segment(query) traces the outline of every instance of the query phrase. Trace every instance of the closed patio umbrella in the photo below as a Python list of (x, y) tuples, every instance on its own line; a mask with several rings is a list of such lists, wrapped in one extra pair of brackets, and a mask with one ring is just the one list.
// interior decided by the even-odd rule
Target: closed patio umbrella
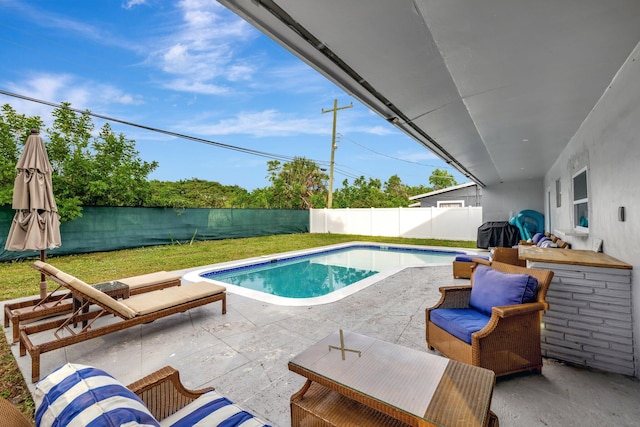
[[(25, 146), (16, 166), (18, 172), (15, 181), (12, 207), (16, 210), (4, 249), (13, 251), (40, 250), (40, 258), (43, 262), (46, 257), (46, 249), (53, 249), (61, 245), (59, 216), (57, 212), (57, 206), (53, 195), (52, 180), (52, 168), (43, 142), (36, 129), (32, 129), (31, 134), (26, 141)], [(41, 298), (45, 298), (47, 294), (47, 283), (45, 277), (41, 274), (40, 292)]]

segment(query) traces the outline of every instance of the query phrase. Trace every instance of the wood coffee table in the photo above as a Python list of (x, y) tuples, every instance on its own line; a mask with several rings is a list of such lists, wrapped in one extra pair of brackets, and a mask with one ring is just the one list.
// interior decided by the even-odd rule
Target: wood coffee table
[(496, 376), (493, 371), (458, 362), (425, 352), (400, 346), (355, 333), (344, 331), (342, 340), (339, 332), (333, 333), (293, 358), (288, 364), (289, 370), (308, 378), (302, 389), (291, 397), (292, 427), (303, 424), (335, 426), (348, 423), (353, 425), (426, 426), (487, 426), (497, 423), (497, 417), (489, 410)]

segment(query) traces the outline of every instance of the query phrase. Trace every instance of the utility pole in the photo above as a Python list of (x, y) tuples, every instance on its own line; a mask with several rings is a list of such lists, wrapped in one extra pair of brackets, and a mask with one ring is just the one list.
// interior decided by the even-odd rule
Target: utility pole
[(334, 104), (333, 109), (326, 110), (322, 108), (322, 113), (333, 112), (333, 121), (332, 138), (331, 147), (330, 166), (329, 187), (327, 205), (328, 209), (332, 207), (333, 191), (334, 161), (335, 155), (335, 150), (337, 149), (336, 140), (336, 133), (337, 111), (344, 109), (352, 108), (354, 104), (350, 103), (348, 106), (338, 107), (338, 100), (334, 98)]

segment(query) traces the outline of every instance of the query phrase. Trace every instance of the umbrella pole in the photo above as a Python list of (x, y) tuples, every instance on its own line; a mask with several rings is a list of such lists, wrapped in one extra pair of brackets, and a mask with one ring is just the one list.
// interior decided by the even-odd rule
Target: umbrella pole
[[(40, 292), (40, 298), (42, 299), (46, 298), (48, 293), (47, 290), (47, 283), (46, 278), (44, 273), (41, 273)], [(46, 255), (45, 250), (41, 250), (40, 253), (40, 261), (45, 262), (46, 258)]]

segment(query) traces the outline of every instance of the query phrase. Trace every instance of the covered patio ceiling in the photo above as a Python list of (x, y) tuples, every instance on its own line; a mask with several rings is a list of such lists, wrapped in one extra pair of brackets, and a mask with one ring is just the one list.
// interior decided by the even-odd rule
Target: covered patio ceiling
[(480, 185), (542, 178), (590, 112), (640, 39), (640, 0), (395, 0), (218, 0), (299, 57), (353, 96)]

